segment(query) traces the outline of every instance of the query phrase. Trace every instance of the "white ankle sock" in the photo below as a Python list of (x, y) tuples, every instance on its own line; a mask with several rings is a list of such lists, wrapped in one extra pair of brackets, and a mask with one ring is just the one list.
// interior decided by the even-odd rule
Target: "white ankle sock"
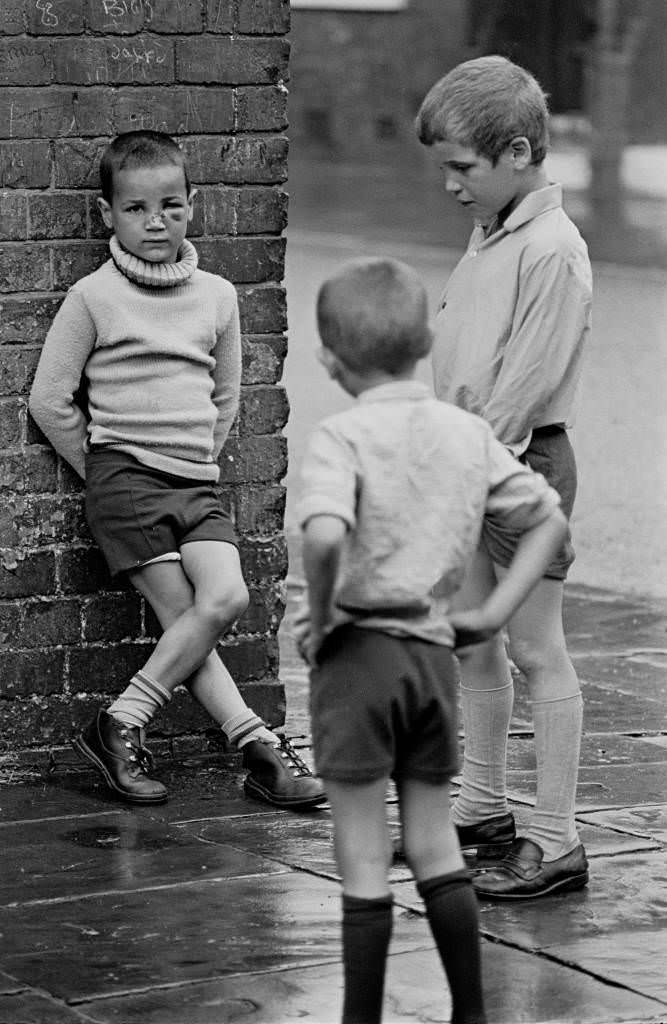
[(537, 792), (535, 808), (526, 836), (543, 848), (545, 861), (555, 860), (571, 851), (579, 842), (575, 821), (575, 804), (583, 714), (583, 700), (580, 692), (560, 699), (535, 701), (532, 705), (537, 766)]
[(505, 784), (507, 739), (514, 698), (513, 682), (498, 688), (479, 690), (461, 686), (461, 696), (464, 736), (464, 762), (461, 788), (453, 807), (453, 820), (456, 825), (469, 825), (507, 812)]
[(157, 711), (168, 703), (171, 698), (171, 693), (158, 682), (141, 670), (132, 677), (127, 689), (108, 707), (107, 712), (128, 726), (143, 728), (149, 723)]
[(262, 719), (249, 708), (235, 715), (223, 722), (221, 727), (228, 741), (240, 749), (248, 743), (256, 740), (278, 746), (279, 740), (266, 726)]

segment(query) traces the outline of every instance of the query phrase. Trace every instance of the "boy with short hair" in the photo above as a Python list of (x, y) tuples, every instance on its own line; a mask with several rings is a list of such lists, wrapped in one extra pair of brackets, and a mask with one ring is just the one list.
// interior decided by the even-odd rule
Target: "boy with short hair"
[[(222, 277), (198, 269), (196, 248), (185, 238), (194, 198), (182, 150), (167, 134), (137, 130), (119, 135), (103, 153), (100, 171), (102, 191), (99, 206), (106, 226), (112, 229), (110, 260), (70, 289), (45, 340), (30, 398), (30, 412), (54, 447), (86, 482), (86, 510), (89, 526), (114, 575), (124, 573), (152, 607), (164, 631), (148, 660), (108, 709), (100, 709), (88, 727), (73, 740), (76, 749), (94, 765), (114, 794), (132, 803), (151, 804), (167, 799), (165, 786), (149, 776), (151, 760), (143, 741), (144, 729), (179, 684), (185, 685), (222, 728), (228, 741), (243, 752), (246, 793), (280, 807), (309, 807), (325, 800), (321, 786), (286, 739), (274, 735), (246, 704), (215, 650), (217, 641), (247, 607), (248, 595), (241, 571), (235, 530), (214, 489), (219, 476), (218, 458), (238, 408), (241, 369), (241, 348), (238, 306), (234, 286)], [(87, 421), (74, 397), (85, 374), (90, 417)]]
[[(543, 164), (548, 144), (548, 112), (545, 95), (532, 75), (503, 57), (489, 56), (459, 64), (432, 87), (417, 114), (416, 129), (421, 142), (432, 149), (445, 178), (447, 191), (471, 213), (475, 225), (467, 250), (448, 281), (436, 319), (433, 361), (436, 396), (486, 418), (498, 439), (521, 461), (539, 471), (560, 494), (563, 510), (569, 519), (576, 491), (576, 461), (566, 431), (572, 421), (591, 315), (591, 269), (585, 243), (562, 208), (561, 187), (550, 182)], [(537, 766), (537, 798), (526, 836), (517, 839), (505, 792), (506, 743), (513, 705), (513, 684), (503, 640), (498, 634), (461, 657), (465, 751), (462, 786), (452, 813), (464, 846), (478, 849), (474, 888), (482, 898), (521, 900), (581, 887), (588, 881), (587, 859), (575, 825), (575, 798), (583, 711), (579, 683), (566, 649), (562, 618), (564, 580), (575, 555), (568, 535), (527, 602), (508, 623), (510, 654), (528, 682), (532, 703)], [(460, 607), (476, 606), (505, 575), (517, 543), (518, 533), (489, 522), (460, 597)]]
[[(384, 806), (388, 779), (396, 782), (406, 851), (450, 985), (455, 1024), (484, 1024), (476, 901), (449, 813), (449, 781), (457, 769), (456, 676), (453, 647), (481, 641), (502, 627), (541, 576), (566, 530), (557, 495), (542, 478), (510, 456), (483, 420), (436, 400), (414, 376), (417, 361), (428, 353), (431, 343), (425, 292), (415, 272), (395, 260), (354, 260), (321, 286), (317, 307), (322, 361), (329, 375), (358, 400), (353, 408), (324, 420), (312, 435), (303, 466), (303, 490), (299, 507), (309, 604), (299, 627), (299, 648), (311, 666), (311, 713), (316, 767), (323, 780), (333, 814), (336, 856), (343, 883), (343, 956), (345, 980), (343, 1024), (370, 1024), (381, 1019), (385, 965), (392, 924), (392, 899), (387, 881), (391, 850)], [(522, 536), (507, 575), (479, 607), (453, 615), (450, 605), (474, 553), (485, 516), (499, 528), (515, 528)]]

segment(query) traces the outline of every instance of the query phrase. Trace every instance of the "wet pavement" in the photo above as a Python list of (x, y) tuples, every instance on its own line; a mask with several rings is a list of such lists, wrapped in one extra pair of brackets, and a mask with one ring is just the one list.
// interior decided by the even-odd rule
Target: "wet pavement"
[[(49, 773), (0, 787), (0, 835), (4, 851), (0, 879), (0, 1024), (134, 1024), (221, 1024), (225, 1022), (336, 1024), (339, 1018), (341, 982), (339, 931), (340, 902), (328, 808), (302, 814), (279, 811), (244, 798), (240, 765), (234, 758), (160, 759), (158, 775), (170, 786), (170, 802), (154, 808), (131, 808), (112, 802), (93, 773), (63, 754)], [(582, 680), (586, 716), (576, 817), (591, 864), (589, 885), (584, 891), (512, 905), (481, 904), (484, 982), (490, 1024), (611, 1024), (667, 1021), (666, 934), (663, 925), (667, 894), (667, 604), (573, 585), (568, 590), (566, 619), (570, 646)], [(396, 906), (385, 1002), (385, 1023), (449, 1021), (449, 998), (418, 895), (407, 868), (397, 866), (390, 875)], [(288, 703), (287, 729), (307, 760), (310, 756), (306, 670), (296, 655), (290, 623), (299, 589), (297, 558), (288, 585), (288, 615), (281, 632), (282, 668)], [(526, 691), (519, 678), (509, 749), (509, 792), (519, 826), (527, 821), (536, 778)], [(398, 830), (395, 798), (390, 790), (386, 809), (394, 830)]]

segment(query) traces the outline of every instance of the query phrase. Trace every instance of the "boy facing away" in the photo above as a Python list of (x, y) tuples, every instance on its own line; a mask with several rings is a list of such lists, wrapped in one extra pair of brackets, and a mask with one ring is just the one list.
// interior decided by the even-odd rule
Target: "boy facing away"
[[(214, 489), (220, 473), (217, 460), (238, 408), (241, 368), (241, 347), (237, 297), (231, 282), (197, 268), (197, 252), (185, 236), (195, 197), (181, 150), (168, 135), (139, 130), (117, 136), (102, 156), (100, 209), (106, 226), (112, 229), (110, 260), (70, 289), (45, 340), (30, 398), (30, 412), (58, 453), (85, 479), (87, 523), (114, 576), (124, 573), (152, 607), (164, 631), (148, 660), (109, 707), (101, 710), (74, 742), (76, 749), (95, 766), (115, 795), (134, 803), (158, 803), (168, 797), (163, 783), (150, 777), (151, 758), (143, 742), (144, 730), (178, 685), (184, 685), (222, 728), (229, 742), (242, 750), (247, 794), (280, 807), (313, 806), (325, 800), (321, 786), (289, 744), (272, 733), (244, 701), (216, 651), (217, 641), (244, 611), (248, 601), (234, 528)], [(83, 375), (87, 381), (90, 422), (73, 399)], [(91, 680), (91, 689), (103, 686), (104, 680)]]
[[(540, 578), (567, 530), (557, 494), (544, 480), (509, 454), (483, 420), (432, 397), (426, 386), (414, 379), (416, 362), (430, 350), (426, 295), (414, 271), (393, 260), (369, 260), (350, 263), (321, 286), (317, 308), (322, 360), (329, 375), (358, 400), (352, 408), (322, 422), (312, 435), (303, 466), (303, 489), (299, 507), (309, 604), (299, 632), (300, 650), (311, 666), (311, 712), (315, 760), (332, 808), (336, 856), (343, 884), (344, 1024), (371, 1024), (381, 1019), (385, 966), (392, 925), (392, 899), (387, 880), (392, 851), (384, 806), (389, 777), (396, 782), (407, 859), (416, 879), (452, 993), (454, 1024), (484, 1024), (476, 901), (450, 816), (450, 779), (457, 770), (457, 677), (453, 648), (487, 639), (505, 624)], [(514, 530), (521, 536), (507, 574), (477, 607), (453, 614), (452, 601), (474, 556), (485, 516), (499, 528)]]
[[(540, 472), (559, 493), (564, 513), (570, 519), (576, 488), (576, 463), (566, 430), (572, 423), (591, 315), (591, 270), (585, 243), (563, 210), (560, 185), (550, 184), (544, 165), (548, 142), (548, 110), (542, 89), (529, 73), (502, 57), (490, 56), (460, 64), (432, 87), (418, 112), (416, 127), (421, 142), (430, 147), (442, 171), (448, 193), (471, 213), (475, 226), (467, 250), (448, 281), (436, 319), (433, 362), (436, 396), (483, 417), (503, 444), (523, 462)], [(537, 766), (537, 797), (526, 835), (516, 839), (514, 819), (508, 811), (505, 786), (506, 744), (513, 704), (513, 682), (503, 640), (498, 633), (461, 657), (462, 694), (465, 746), (462, 786), (452, 814), (464, 847), (477, 849), (475, 888), (480, 897), (491, 899), (528, 899), (584, 886), (588, 879), (587, 859), (575, 825), (575, 800), (583, 709), (579, 683), (566, 649), (562, 615), (564, 581), (575, 554), (568, 534), (526, 603), (515, 612), (508, 625), (510, 655), (527, 680), (532, 706)], [(477, 607), (505, 576), (518, 540), (517, 531), (488, 522), (458, 600), (460, 608)]]

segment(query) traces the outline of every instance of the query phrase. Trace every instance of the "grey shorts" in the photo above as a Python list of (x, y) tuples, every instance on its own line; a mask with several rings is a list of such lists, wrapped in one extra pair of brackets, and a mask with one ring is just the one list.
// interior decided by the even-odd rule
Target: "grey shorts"
[(238, 545), (234, 527), (229, 516), (223, 509), (212, 484), (178, 477), (143, 465), (129, 454), (111, 449), (97, 450), (86, 454), (86, 514), (90, 531), (105, 557), (112, 575), (135, 568), (166, 554), (179, 551), (182, 544), (193, 541), (214, 540)]
[[(577, 471), (574, 453), (566, 429), (555, 426), (535, 429), (530, 444), (519, 460), (545, 477), (547, 483), (557, 491), (561, 499), (561, 509), (568, 520), (571, 516), (577, 489)], [(482, 535), (483, 542), (493, 562), (503, 567), (508, 567), (513, 557), (521, 534), (488, 523), (485, 519)], [(576, 558), (569, 529), (561, 546), (544, 574), (546, 578), (565, 580), (569, 569)]]
[(333, 631), (326, 639), (319, 653), (317, 667), (311, 671), (310, 702), (314, 754), (317, 773), (324, 779), (352, 783), (368, 783), (384, 777), (416, 779), (434, 784), (445, 784), (458, 771), (457, 707), (458, 675), (451, 648), (414, 638), (398, 637), (370, 629), (345, 624)]

